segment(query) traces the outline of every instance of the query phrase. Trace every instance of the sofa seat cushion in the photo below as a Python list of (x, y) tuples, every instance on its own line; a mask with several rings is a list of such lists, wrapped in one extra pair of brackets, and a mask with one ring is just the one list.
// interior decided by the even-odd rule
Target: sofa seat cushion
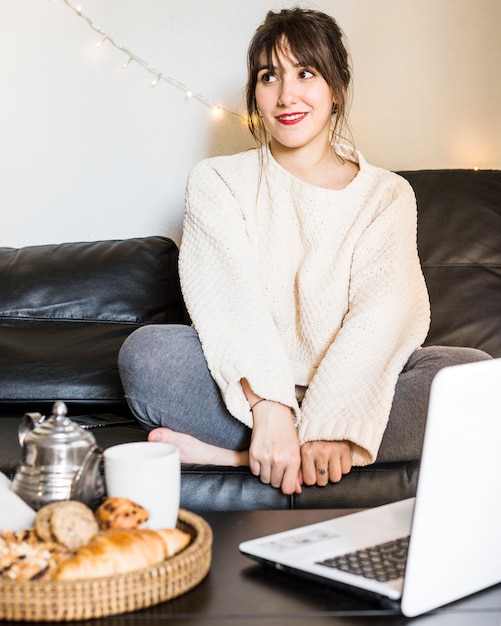
[(181, 496), (181, 506), (199, 512), (211, 510), (252, 510), (275, 509), (354, 508), (378, 506), (393, 501), (415, 496), (417, 484), (419, 462), (379, 463), (364, 467), (356, 467), (338, 483), (330, 483), (325, 487), (303, 486), (301, 494), (285, 495), (278, 489), (263, 483), (245, 467), (229, 467), (190, 465), (182, 465)]
[[(355, 508), (375, 506), (396, 500), (415, 496), (418, 473), (418, 462), (397, 463), (377, 463), (368, 467), (355, 468), (338, 483), (331, 483), (325, 487), (304, 487), (301, 494), (288, 496), (269, 485), (264, 484), (245, 467), (227, 467), (187, 464), (182, 464), (181, 485), (181, 507), (200, 513), (212, 510), (250, 510), (308, 508)], [(2, 444), (0, 448), (0, 468), (12, 480), (21, 458), (21, 451), (17, 434), (21, 415), (11, 411), (10, 415), (3, 415), (1, 420)], [(147, 432), (136, 423), (95, 428), (92, 432), (99, 446), (105, 449), (112, 445), (133, 441), (144, 441), (147, 437)]]

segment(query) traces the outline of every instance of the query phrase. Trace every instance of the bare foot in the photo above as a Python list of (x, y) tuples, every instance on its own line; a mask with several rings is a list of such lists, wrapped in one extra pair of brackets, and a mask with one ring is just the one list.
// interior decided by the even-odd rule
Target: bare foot
[(172, 444), (179, 448), (181, 463), (204, 464), (210, 465), (233, 466), (248, 466), (249, 462), (248, 451), (236, 451), (215, 446), (204, 442), (190, 435), (184, 433), (180, 433), (164, 427), (160, 427), (151, 431), (148, 436), (148, 441), (160, 441)]

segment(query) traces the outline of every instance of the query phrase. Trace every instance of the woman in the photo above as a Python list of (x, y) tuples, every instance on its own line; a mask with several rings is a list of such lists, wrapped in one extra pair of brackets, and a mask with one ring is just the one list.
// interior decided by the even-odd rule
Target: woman
[(119, 365), (128, 403), (149, 432), (149, 438), (178, 444), (183, 462), (249, 466), (255, 476), (288, 494), (300, 492), (302, 484), (323, 486), (340, 480), (354, 465), (419, 456), (431, 379), (442, 366), (489, 357), (480, 351), (458, 348), (420, 348), (428, 332), (430, 314), (428, 297), (417, 253), (415, 197), (404, 178), (368, 164), (361, 154), (342, 142), (350, 80), (349, 62), (341, 31), (333, 18), (314, 10), (292, 9), (269, 13), (251, 41), (248, 53), (247, 107), (250, 130), (261, 146), (241, 154), (204, 160), (193, 169), (188, 182), (180, 261), (181, 288), (194, 326), (147, 326), (133, 333), (123, 345)]

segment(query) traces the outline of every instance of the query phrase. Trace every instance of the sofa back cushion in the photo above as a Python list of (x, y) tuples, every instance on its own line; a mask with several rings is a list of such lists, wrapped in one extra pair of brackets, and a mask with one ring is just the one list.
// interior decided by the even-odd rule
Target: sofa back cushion
[(118, 352), (125, 338), (139, 326), (151, 323), (184, 323), (188, 321), (179, 285), (177, 261), (179, 252), (173, 241), (163, 237), (146, 237), (126, 240), (72, 243), (24, 247), (20, 249), (0, 248), (0, 403), (23, 403), (52, 402), (59, 399), (69, 402), (100, 404), (123, 402), (123, 392), (117, 368)]
[(182, 315), (182, 301), (178, 284), (177, 263), (177, 248), (171, 240), (161, 237), (148, 237), (135, 239), (35, 246), (18, 249), (0, 247), (0, 320), (77, 321), (140, 323), (150, 322), (165, 323), (179, 320)]
[(425, 345), (445, 345), (477, 347), (496, 357), (501, 357), (501, 171), (447, 170), (421, 170), (409, 172), (400, 172), (412, 185), (416, 194), (418, 209), (418, 245), (422, 266), (430, 296), (432, 315), (431, 326)]

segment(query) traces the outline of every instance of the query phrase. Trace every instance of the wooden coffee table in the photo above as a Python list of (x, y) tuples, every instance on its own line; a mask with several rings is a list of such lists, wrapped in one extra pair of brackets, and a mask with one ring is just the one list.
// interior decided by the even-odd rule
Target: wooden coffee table
[(180, 597), (147, 610), (92, 622), (126, 625), (132, 623), (150, 626), (164, 625), (201, 626), (302, 626), (338, 625), (343, 626), (399, 626), (410, 623), (425, 626), (501, 626), (501, 584), (463, 600), (414, 619), (406, 619), (397, 611), (385, 609), (344, 592), (319, 584), (303, 580), (258, 564), (241, 555), (238, 550), (239, 543), (244, 540), (345, 514), (350, 511), (328, 510), (292, 510), (288, 511), (216, 512), (202, 514), (214, 531), (213, 558), (211, 572), (199, 586)]
[(92, 623), (146, 624), (150, 626), (166, 625), (193, 626), (319, 626), (360, 626), (368, 624), (382, 626), (413, 624), (425, 626), (501, 626), (501, 584), (463, 600), (414, 619), (407, 619), (396, 611), (388, 610), (332, 588), (303, 580), (258, 564), (241, 555), (237, 548), (241, 541), (338, 516), (350, 511), (318, 510), (218, 512), (201, 514), (213, 528), (214, 540), (212, 567), (208, 576), (199, 586), (180, 597), (152, 608), (125, 616), (93, 621)]

